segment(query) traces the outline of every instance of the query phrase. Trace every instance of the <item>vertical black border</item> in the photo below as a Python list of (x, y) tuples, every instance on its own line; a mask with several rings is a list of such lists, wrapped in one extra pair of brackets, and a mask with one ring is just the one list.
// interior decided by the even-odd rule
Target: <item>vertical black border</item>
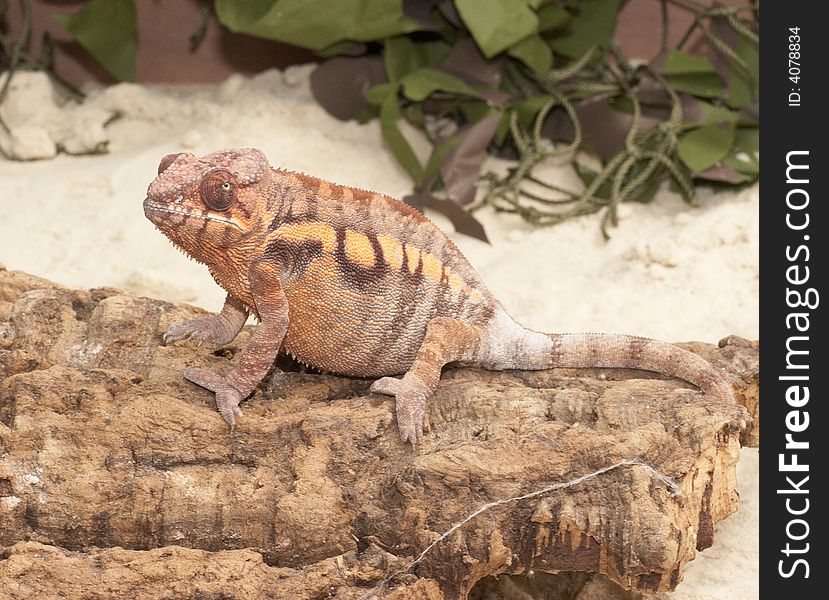
[[(825, 332), (824, 303), (829, 303), (824, 283), (829, 267), (825, 249), (829, 220), (823, 206), (829, 199), (826, 182), (829, 172), (826, 149), (829, 142), (829, 99), (824, 91), (829, 87), (826, 65), (829, 60), (829, 24), (818, 15), (825, 3), (803, 0), (763, 2), (761, 14), (761, 279), (760, 284), (761, 352), (760, 597), (764, 600), (783, 598), (811, 599), (825, 597), (824, 576), (827, 570), (827, 540), (823, 514), (829, 507), (820, 487), (826, 488), (827, 441), (828, 436), (826, 383), (829, 371), (822, 348)], [(808, 411), (809, 425), (804, 432), (792, 433), (794, 440), (810, 442), (808, 450), (786, 450), (787, 415), (795, 409), (787, 403), (786, 391), (794, 382), (779, 379), (783, 375), (808, 374), (809, 401), (794, 418), (801, 421)], [(787, 370), (787, 339), (794, 335), (808, 336), (808, 340), (794, 342), (810, 353), (799, 361), (809, 364), (808, 370)], [(789, 27), (800, 28), (800, 79), (796, 83), (789, 79)], [(815, 309), (789, 307), (786, 290), (806, 291), (811, 286), (819, 292), (821, 303)], [(787, 206), (787, 194), (796, 187), (808, 192), (809, 205), (798, 211)], [(799, 332), (787, 326), (787, 315), (794, 312), (808, 312), (809, 332)], [(787, 524), (796, 518), (808, 522), (808, 535), (802, 540), (788, 539)], [(782, 472), (779, 465), (781, 452), (789, 464), (794, 451), (800, 464), (809, 464), (809, 472)], [(787, 155), (801, 164), (809, 163), (808, 176), (803, 169), (790, 171), (793, 179), (808, 177), (808, 184), (787, 183)], [(808, 266), (810, 281), (796, 286), (787, 281), (787, 268), (798, 265), (789, 275), (803, 277)], [(808, 494), (781, 493), (777, 490), (792, 490), (787, 475), (799, 486), (805, 475), (810, 477), (800, 488), (809, 490)], [(787, 512), (786, 499), (793, 510), (801, 510), (808, 498), (809, 510), (798, 517)], [(809, 563), (809, 577), (802, 562), (787, 579), (780, 572), (791, 572), (798, 557)], [(803, 224), (807, 212), (810, 224), (799, 231), (787, 226), (787, 216), (796, 225)], [(802, 521), (789, 527), (796, 538), (806, 531)], [(809, 544), (807, 553), (785, 555), (787, 543), (791, 549), (802, 550)], [(796, 205), (807, 197), (796, 191), (791, 198)], [(793, 106), (795, 98), (790, 92), (800, 93), (800, 106)], [(808, 151), (808, 155), (789, 155), (793, 151)], [(796, 253), (798, 246), (808, 246), (808, 262), (806, 250)]]

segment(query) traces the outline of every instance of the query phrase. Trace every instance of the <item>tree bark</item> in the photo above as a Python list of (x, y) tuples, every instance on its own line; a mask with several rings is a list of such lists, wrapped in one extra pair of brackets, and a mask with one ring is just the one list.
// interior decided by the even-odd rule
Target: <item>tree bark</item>
[[(72, 290), (0, 266), (0, 598), (233, 597), (463, 599), (481, 578), (501, 573), (564, 572), (600, 573), (626, 590), (653, 592), (674, 589), (687, 562), (713, 542), (714, 525), (738, 509), (735, 474), (741, 441), (753, 441), (749, 413), (740, 405), (722, 405), (685, 383), (645, 372), (602, 369), (492, 372), (472, 369), (447, 370), (427, 411), (429, 433), (415, 449), (398, 440), (392, 399), (367, 393), (370, 381), (309, 372), (282, 359), (243, 407), (244, 413), (232, 434), (216, 411), (211, 394), (183, 380), (182, 369), (194, 366), (229, 372), (251, 333), (248, 326), (233, 343), (218, 347), (182, 342), (162, 347), (161, 334), (171, 324), (195, 316), (201, 311), (112, 289)], [(733, 338), (721, 348), (700, 344), (685, 345), (727, 371), (739, 399), (757, 414), (757, 345)]]

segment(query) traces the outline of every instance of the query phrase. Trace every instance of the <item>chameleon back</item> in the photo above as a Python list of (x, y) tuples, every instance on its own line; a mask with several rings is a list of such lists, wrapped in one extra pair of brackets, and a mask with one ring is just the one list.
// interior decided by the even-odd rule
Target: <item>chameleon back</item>
[(290, 323), (283, 347), (298, 359), (319, 368), (354, 376), (380, 376), (404, 372), (412, 363), (423, 340), (428, 322), (439, 315), (481, 325), (491, 318), (497, 304), (458, 248), (430, 221), (400, 201), (380, 194), (340, 186), (300, 174), (277, 171), (276, 207), (264, 253), (278, 259), (283, 268), (283, 286), (290, 307)]

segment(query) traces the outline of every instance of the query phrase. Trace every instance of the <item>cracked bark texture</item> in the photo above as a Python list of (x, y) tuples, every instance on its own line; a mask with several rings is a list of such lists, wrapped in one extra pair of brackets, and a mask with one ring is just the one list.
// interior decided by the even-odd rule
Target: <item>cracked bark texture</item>
[[(645, 372), (602, 369), (494, 372), (468, 369), (447, 370), (426, 415), (431, 431), (415, 449), (398, 440), (391, 398), (368, 394), (369, 381), (306, 372), (283, 360), (242, 407), (245, 413), (232, 435), (216, 411), (211, 394), (183, 380), (182, 369), (193, 366), (229, 371), (250, 334), (248, 326), (233, 343), (218, 347), (185, 342), (161, 346), (161, 333), (171, 324), (198, 315), (201, 311), (108, 288), (78, 291), (0, 267), (0, 598), (271, 598), (465, 598), (478, 581), (493, 575), (572, 572), (583, 579), (578, 593), (613, 586), (621, 599), (675, 588), (694, 553), (712, 545), (715, 524), (739, 508), (734, 471), (741, 443), (756, 443), (758, 348), (735, 338), (721, 348), (697, 343), (685, 345), (725, 370), (756, 422), (743, 407), (718, 405), (685, 383)], [(468, 522), (431, 549), (413, 569), (406, 566), (444, 532), (484, 504), (566, 482), (634, 457), (678, 483), (679, 495), (642, 465), (622, 466), (565, 489), (493, 507)]]

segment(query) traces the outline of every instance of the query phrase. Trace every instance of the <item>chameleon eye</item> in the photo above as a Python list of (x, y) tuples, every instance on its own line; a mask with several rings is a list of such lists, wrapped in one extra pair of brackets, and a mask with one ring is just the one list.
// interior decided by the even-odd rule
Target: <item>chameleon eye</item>
[(223, 169), (216, 169), (204, 177), (200, 186), (200, 194), (202, 201), (206, 204), (208, 208), (219, 211), (224, 211), (230, 208), (236, 199), (238, 190), (238, 183), (235, 177), (230, 171)]
[(170, 154), (163, 157), (159, 163), (158, 172), (159, 175), (165, 171), (182, 153), (176, 153), (174, 154)]

